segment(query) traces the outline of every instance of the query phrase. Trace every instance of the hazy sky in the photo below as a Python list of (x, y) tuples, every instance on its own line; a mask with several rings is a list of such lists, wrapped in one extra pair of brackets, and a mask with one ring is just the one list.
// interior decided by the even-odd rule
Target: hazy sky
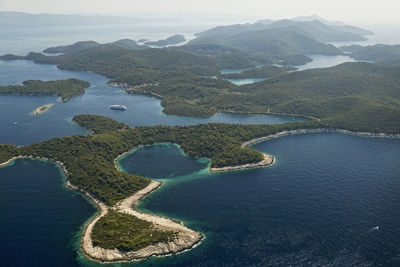
[(308, 15), (317, 14), (322, 17), (333, 20), (340, 20), (348, 22), (366, 23), (370, 24), (379, 23), (391, 23), (395, 22), (400, 23), (400, 0), (0, 0), (0, 10), (10, 10), (37, 13), (89, 14), (125, 14), (140, 15), (141, 12), (149, 12), (162, 13), (171, 16), (176, 13), (208, 13), (237, 14), (247, 18), (290, 18), (302, 15)]

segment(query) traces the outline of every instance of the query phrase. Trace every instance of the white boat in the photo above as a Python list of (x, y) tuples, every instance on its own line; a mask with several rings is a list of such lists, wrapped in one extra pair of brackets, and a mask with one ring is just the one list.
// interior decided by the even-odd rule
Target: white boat
[(110, 107), (111, 109), (120, 110), (126, 110), (127, 109), (126, 106), (122, 105), (111, 105)]

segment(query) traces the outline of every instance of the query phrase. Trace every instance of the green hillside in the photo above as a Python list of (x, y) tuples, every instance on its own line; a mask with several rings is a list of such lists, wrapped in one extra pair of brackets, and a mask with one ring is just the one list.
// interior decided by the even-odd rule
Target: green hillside
[(90, 87), (90, 83), (80, 80), (71, 78), (66, 80), (49, 81), (29, 80), (23, 82), (23, 85), (18, 85), (0, 86), (0, 94), (12, 94), (35, 95), (43, 95), (48, 94), (57, 95), (61, 97), (62, 101), (66, 101), (71, 98), (75, 96), (80, 95), (84, 93), (86, 88)]

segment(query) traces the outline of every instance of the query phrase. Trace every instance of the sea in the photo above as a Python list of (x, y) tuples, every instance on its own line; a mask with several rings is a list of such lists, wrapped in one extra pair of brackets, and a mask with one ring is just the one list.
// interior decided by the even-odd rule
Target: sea
[[(177, 145), (165, 144), (144, 147), (125, 157), (118, 162), (123, 171), (148, 177), (165, 182), (161, 188), (140, 202), (139, 208), (144, 211), (170, 217), (181, 221), (187, 226), (206, 235), (202, 243), (192, 250), (168, 257), (153, 257), (143, 262), (108, 264), (112, 266), (362, 266), (400, 266), (400, 139), (362, 137), (337, 133), (315, 133), (287, 136), (256, 144), (253, 148), (276, 157), (276, 163), (270, 167), (222, 173), (209, 173), (209, 160), (189, 158)], [(91, 85), (84, 94), (63, 103), (53, 96), (34, 96), (0, 95), (0, 143), (26, 145), (56, 137), (90, 133), (70, 121), (74, 115), (86, 113), (104, 115), (125, 123), (133, 127), (147, 125), (190, 125), (210, 122), (274, 124), (302, 120), (292, 117), (220, 114), (206, 118), (197, 118), (165, 115), (159, 99), (146, 96), (130, 95), (107, 85), (109, 78), (92, 73), (59, 70), (53, 65), (44, 65), (22, 60), (8, 62), (0, 61), (0, 85), (20, 84), (27, 79), (53, 80), (73, 77), (89, 81)], [(0, 266), (101, 266), (83, 257), (79, 247), (80, 236), (84, 224), (96, 215), (96, 208), (82, 195), (65, 188), (62, 172), (56, 165), (38, 160), (19, 159), (8, 166), (0, 168)], [(54, 45), (56, 40), (50, 41), (54, 32), (42, 30), (30, 36), (1, 30), (1, 53), (25, 52)], [(345, 58), (326, 58), (316, 55), (310, 68), (329, 66), (352, 60)], [(57, 30), (61, 40), (86, 40), (97, 32), (86, 35), (84, 30), (74, 33), (70, 29), (64, 33)], [(30, 115), (33, 110), (44, 104), (55, 104), (41, 115)], [(113, 104), (127, 105), (127, 111), (116, 111), (109, 108)], [(114, 40), (131, 37), (128, 31), (116, 34)], [(153, 31), (155, 38), (180, 32), (159, 32)]]

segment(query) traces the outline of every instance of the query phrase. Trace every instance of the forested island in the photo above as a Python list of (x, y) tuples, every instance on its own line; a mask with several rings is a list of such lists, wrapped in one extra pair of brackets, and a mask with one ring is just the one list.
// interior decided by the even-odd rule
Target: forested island
[(88, 82), (72, 78), (71, 79), (51, 81), (28, 80), (23, 82), (23, 85), (18, 85), (0, 86), (0, 94), (11, 94), (34, 95), (55, 95), (60, 96), (61, 101), (67, 101), (72, 97), (80, 95), (84, 93), (86, 88), (87, 88), (91, 85)]
[[(61, 166), (67, 178), (67, 186), (85, 194), (97, 204), (101, 212), (86, 228), (82, 243), (82, 247), (86, 255), (92, 259), (107, 262), (147, 258), (152, 255), (163, 255), (177, 252), (190, 248), (202, 240), (203, 236), (171, 220), (153, 215), (144, 214), (135, 210), (134, 205), (141, 199), (159, 187), (161, 183), (153, 182), (146, 178), (121, 172), (116, 165), (116, 160), (138, 146), (162, 143), (174, 143), (179, 145), (185, 153), (192, 157), (211, 159), (211, 168), (217, 168), (256, 163), (264, 160), (264, 155), (256, 150), (245, 147), (253, 143), (287, 134), (328, 131), (337, 131), (329, 123), (316, 120), (278, 125), (239, 125), (214, 123), (191, 126), (158, 126), (133, 128), (105, 117), (94, 115), (78, 115), (73, 118), (74, 122), (97, 134), (89, 135), (78, 135), (53, 139), (21, 147), (10, 145), (0, 145), (0, 164), (5, 165), (18, 157), (38, 158), (53, 161)], [(360, 133), (364, 135), (373, 135), (368, 133)], [(112, 238), (115, 234), (120, 238)]]
[[(120, 43), (127, 45), (131, 42), (122, 40), (110, 44), (106, 44), (67, 53), (57, 56), (48, 56), (38, 53), (30, 53), (24, 58), (40, 63), (54, 63), (61, 69), (78, 70), (89, 70), (110, 77), (110, 84), (128, 86), (128, 93), (151, 95), (160, 98), (164, 113), (187, 116), (211, 116), (217, 113), (246, 113), (283, 114), (321, 119), (336, 128), (344, 128), (356, 131), (381, 131), (389, 133), (397, 132), (400, 127), (400, 81), (400, 71), (398, 67), (361, 62), (348, 63), (325, 69), (316, 69), (286, 73), (293, 68), (267, 65), (259, 68), (250, 69), (238, 74), (221, 74), (221, 65), (232, 55), (239, 55), (237, 50), (228, 47), (227, 54), (223, 52), (226, 48), (217, 45), (208, 50), (206, 46), (190, 44), (179, 49), (137, 49), (135, 42), (130, 49)], [(223, 79), (230, 77), (260, 77), (272, 76), (267, 80), (247, 85), (237, 86)], [(245, 56), (253, 63), (254, 52), (244, 52), (241, 56)], [(19, 59), (22, 57), (6, 55), (1, 58), (5, 60)], [(239, 57), (232, 56), (231, 60), (240, 62)], [(204, 76), (216, 76), (221, 78), (208, 78)]]

